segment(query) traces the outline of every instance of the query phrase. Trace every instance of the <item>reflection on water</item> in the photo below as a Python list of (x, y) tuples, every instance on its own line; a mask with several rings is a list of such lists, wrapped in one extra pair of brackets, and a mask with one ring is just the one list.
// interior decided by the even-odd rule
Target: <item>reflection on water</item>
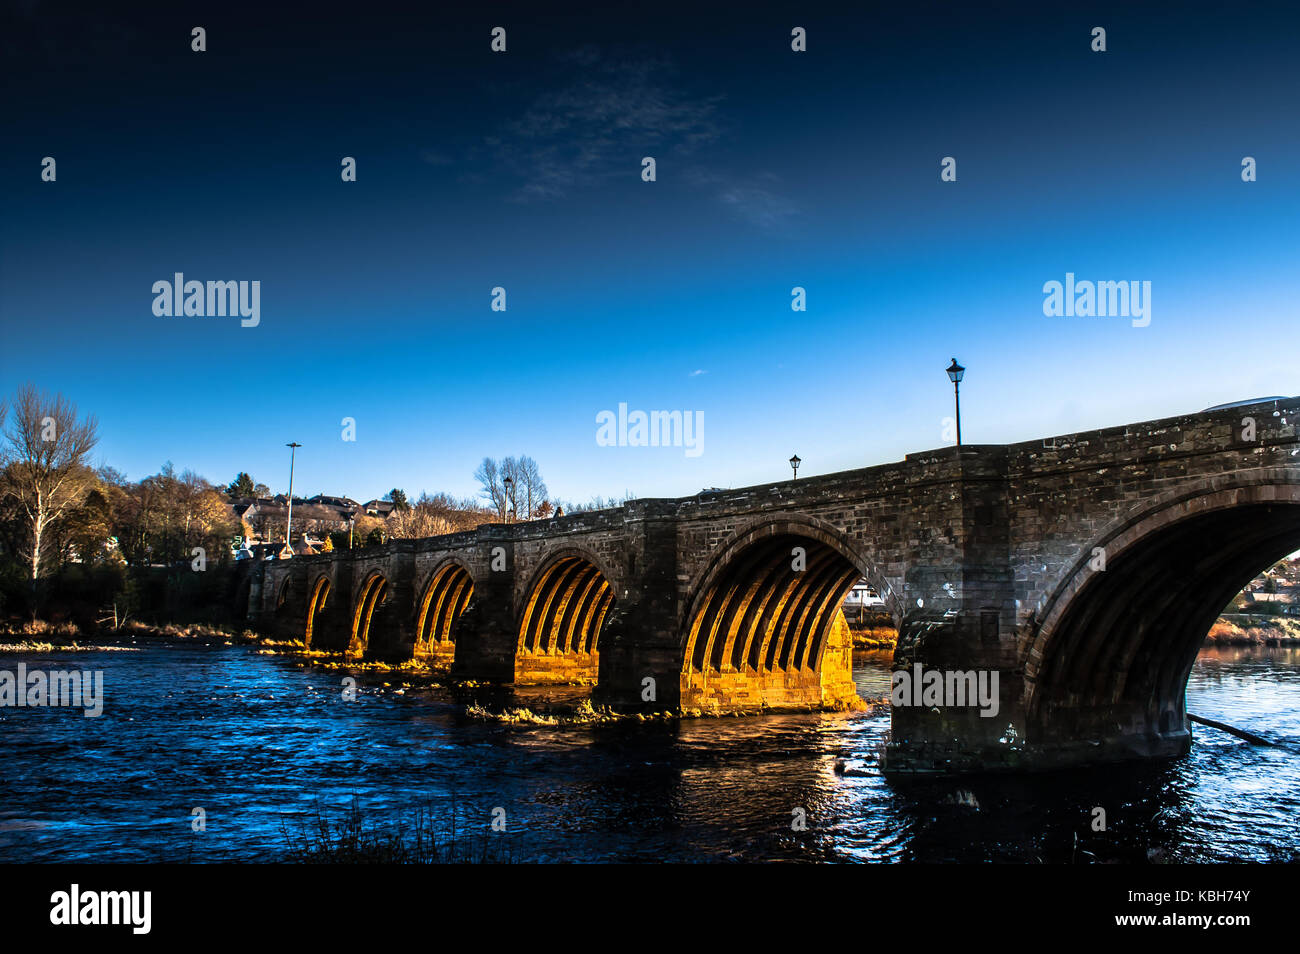
[[(428, 804), (446, 819), (455, 811), (459, 831), (488, 832), (493, 808), (505, 808), (512, 856), (521, 860), (651, 860), (1146, 861), (1278, 860), (1300, 858), (1300, 653), (1274, 648), (1215, 649), (1202, 652), (1188, 687), (1188, 710), (1289, 743), (1266, 749), (1200, 726), (1191, 755), (1176, 762), (1036, 777), (886, 782), (878, 773), (877, 749), (888, 733), (888, 714), (806, 715), (545, 727), (472, 722), (446, 690), (428, 688), (404, 675), (358, 673), (359, 701), (341, 700), (342, 671), (307, 668), (240, 647), (156, 646), (137, 653), (83, 653), (0, 657), (0, 667), (104, 669), (106, 705), (102, 718), (86, 720), (78, 710), (0, 710), (0, 861), (173, 861), (274, 860), (284, 855), (283, 825), (323, 807), (341, 812), (355, 797), (372, 820), (395, 821)], [(856, 661), (858, 685), (864, 696), (881, 697), (889, 691), (888, 653)], [(1093, 807), (1106, 808), (1108, 832), (1090, 829)], [(206, 810), (207, 831), (191, 832), (191, 809)], [(807, 815), (807, 831), (791, 830), (797, 808)], [(536, 703), (538, 694), (520, 693), (519, 702)]]

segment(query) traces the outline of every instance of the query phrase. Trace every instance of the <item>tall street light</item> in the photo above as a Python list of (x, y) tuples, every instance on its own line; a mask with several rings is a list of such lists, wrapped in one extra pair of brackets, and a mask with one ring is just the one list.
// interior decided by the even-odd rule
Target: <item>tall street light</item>
[(303, 446), (295, 441), (285, 445), (291, 448), (291, 464), (288, 501), (288, 511), (286, 525), (286, 541), (285, 548), (288, 552), (289, 557), (293, 555), (291, 540), (292, 500), (294, 461), (296, 453), (296, 449)]
[(514, 514), (513, 487), (513, 481), (511, 477), (507, 476), (503, 478), (504, 493), (507, 501), (510, 505), (507, 514), (507, 523)]
[(789, 460), (793, 473), (793, 479), (797, 479), (797, 470), (802, 460), (797, 455), (793, 455)]
[(953, 357), (951, 365), (946, 370), (948, 376), (954, 385), (956, 420), (956, 440), (957, 446), (961, 446), (960, 404), (959, 399), (959, 386), (964, 374), (965, 369)]

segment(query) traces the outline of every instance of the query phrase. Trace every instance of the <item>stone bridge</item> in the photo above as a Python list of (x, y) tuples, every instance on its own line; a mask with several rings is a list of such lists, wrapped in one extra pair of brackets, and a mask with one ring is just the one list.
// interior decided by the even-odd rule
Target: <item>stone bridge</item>
[[(625, 710), (725, 712), (838, 707), (854, 703), (850, 638), (840, 607), (846, 592), (863, 577), (881, 595), (900, 632), (894, 680), (916, 677), (938, 687), (894, 708), (885, 765), (895, 772), (1041, 767), (1186, 752), (1191, 739), (1183, 691), (1197, 651), (1214, 619), (1249, 580), (1300, 545), (1300, 398), (1287, 398), (1144, 423), (1009, 445), (966, 445), (912, 454), (900, 463), (676, 499), (639, 499), (619, 508), (262, 564), (250, 589), (250, 616), (264, 632), (304, 639), (311, 648), (382, 659), (424, 658), (449, 665), (455, 677), (511, 683), (590, 682), (595, 700)], [(997, 676), (997, 712), (956, 694), (977, 673)]]

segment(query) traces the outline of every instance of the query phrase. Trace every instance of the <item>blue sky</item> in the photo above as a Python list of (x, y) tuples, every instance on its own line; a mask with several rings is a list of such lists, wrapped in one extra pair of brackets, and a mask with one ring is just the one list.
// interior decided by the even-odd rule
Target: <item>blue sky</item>
[[(797, 5), (721, 10), (618, 8), (538, 19), (526, 6), (435, 16), (417, 5), (383, 20), (323, 13), (306, 23), (227, 6), (177, 14), (160, 5), (107, 21), (104, 13), (20, 3), (4, 23), (5, 99), (14, 105), (0, 164), (0, 383), (7, 394), (24, 379), (64, 393), (100, 420), (100, 458), (138, 479), (170, 460), (223, 483), (242, 470), (282, 491), (287, 481), (287, 440), (301, 441), (294, 490), (376, 497), (392, 487), (470, 495), (482, 456), (533, 455), (556, 496), (671, 496), (785, 478), (792, 452), (803, 458), (802, 476), (885, 462), (940, 445), (953, 394), (942, 371), (954, 355), (969, 369), (962, 391), (963, 439), (990, 444), (1154, 418), (1248, 397), (1296, 393), (1298, 165), (1293, 11), (1191, 4), (1157, 15), (1132, 4), (951, 13), (940, 5), (816, 15)], [(151, 284), (180, 270), (188, 279), (261, 281), (261, 323), (153, 315)], [(1069, 272), (1081, 279), (1151, 281), (1152, 320), (1044, 317), (1042, 285)], [(596, 414), (618, 406), (703, 412), (705, 451), (597, 446)], [(189, 50), (190, 26), (207, 23), (208, 52)], [(790, 26), (808, 28), (808, 53), (789, 51)], [(490, 28), (507, 27), (508, 52), (489, 52)], [(357, 157), (358, 182), (340, 182), (340, 157)], [(941, 157), (957, 157), (957, 182), (939, 182)], [(1258, 159), (1258, 182), (1241, 182), (1241, 157)], [(58, 181), (40, 182), (40, 159), (56, 157)], [(640, 181), (643, 155), (657, 157), (657, 182)], [(1107, 27), (1107, 53), (1088, 48), (1095, 25)], [(489, 310), (492, 287), (506, 288), (508, 311)], [(790, 311), (794, 285), (807, 289), (808, 311)], [(355, 418), (357, 441), (342, 441), (342, 418)]]

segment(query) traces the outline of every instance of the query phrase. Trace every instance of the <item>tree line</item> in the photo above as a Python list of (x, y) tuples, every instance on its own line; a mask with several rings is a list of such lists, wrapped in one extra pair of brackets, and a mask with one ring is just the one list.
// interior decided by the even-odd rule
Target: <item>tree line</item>
[(132, 482), (111, 467), (92, 467), (91, 455), (98, 442), (98, 423), (93, 416), (80, 416), (75, 406), (62, 395), (50, 395), (29, 384), (19, 388), (10, 403), (0, 401), (0, 610), (24, 608), (37, 617), (47, 596), (60, 595), (70, 600), (115, 598), (133, 590), (127, 567), (188, 564), (197, 546), (217, 566), (231, 560), (230, 541), (241, 531), (222, 491), (191, 471), (177, 473), (170, 461), (156, 474)]
[[(271, 489), (242, 471), (227, 485), (215, 485), (189, 469), (178, 473), (170, 461), (158, 473), (133, 481), (108, 465), (93, 467), (91, 455), (98, 443), (98, 423), (93, 415), (82, 415), (68, 398), (25, 384), (6, 402), (0, 399), (0, 613), (10, 614), (23, 606), (36, 618), (46, 596), (132, 602), (133, 570), (168, 568), (178, 571), (166, 583), (171, 590), (196, 585), (183, 579), (199, 551), (206, 566), (220, 571), (234, 562), (233, 541), (251, 529), (272, 540), (285, 532), (282, 519), (263, 515), (261, 526), (244, 528), (229, 504), (234, 500), (271, 497)], [(618, 506), (624, 501), (595, 498), (587, 505), (564, 504), (552, 498), (535, 459), (523, 455), (501, 459), (485, 458), (473, 475), (480, 485), (480, 500), (424, 491), (413, 502), (397, 487), (384, 496), (394, 505), (386, 520), (359, 513), (343, 531), (295, 511), (294, 530), (320, 532), (328, 549), (374, 544), (397, 538), (420, 538), (468, 530), (483, 523), (547, 519), (561, 513)]]

